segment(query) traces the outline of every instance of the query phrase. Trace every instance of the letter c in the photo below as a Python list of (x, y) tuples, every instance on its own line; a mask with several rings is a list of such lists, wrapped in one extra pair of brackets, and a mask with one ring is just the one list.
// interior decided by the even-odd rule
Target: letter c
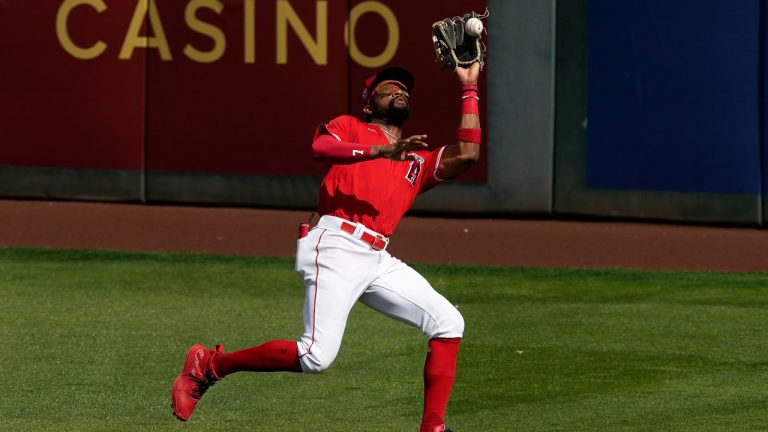
[(97, 57), (103, 53), (107, 47), (107, 44), (100, 40), (96, 42), (93, 46), (86, 48), (78, 46), (72, 41), (69, 34), (67, 25), (70, 12), (76, 7), (84, 4), (93, 7), (99, 14), (108, 8), (103, 0), (64, 0), (59, 9), (56, 18), (56, 32), (59, 41), (64, 50), (76, 58), (84, 60), (89, 60)]

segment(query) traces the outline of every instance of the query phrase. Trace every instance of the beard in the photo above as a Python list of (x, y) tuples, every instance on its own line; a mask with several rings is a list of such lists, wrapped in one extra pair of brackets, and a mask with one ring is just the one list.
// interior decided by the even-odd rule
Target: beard
[(408, 119), (410, 114), (409, 107), (407, 102), (400, 107), (395, 104), (396, 100), (392, 100), (385, 109), (374, 105), (373, 106), (373, 113), (371, 117), (383, 120), (389, 124), (400, 126)]
[(394, 101), (388, 106), (386, 117), (389, 122), (394, 125), (401, 126), (409, 117), (409, 108), (407, 104), (401, 107), (395, 106)]

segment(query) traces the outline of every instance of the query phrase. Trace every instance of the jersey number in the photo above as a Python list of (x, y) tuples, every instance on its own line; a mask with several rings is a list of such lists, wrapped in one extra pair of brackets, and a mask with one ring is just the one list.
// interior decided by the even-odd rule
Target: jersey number
[(412, 187), (415, 186), (417, 180), (422, 168), (424, 162), (424, 158), (415, 153), (411, 155), (415, 156), (415, 160), (411, 161), (409, 169), (405, 177), (407, 181), (408, 180)]

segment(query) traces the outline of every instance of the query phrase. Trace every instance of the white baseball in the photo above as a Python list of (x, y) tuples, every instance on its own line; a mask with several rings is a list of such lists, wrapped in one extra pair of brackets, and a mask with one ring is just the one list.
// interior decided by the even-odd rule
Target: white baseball
[(478, 37), (482, 32), (484, 28), (483, 24), (481, 20), (473, 17), (467, 20), (465, 24), (465, 30), (467, 34), (473, 37)]

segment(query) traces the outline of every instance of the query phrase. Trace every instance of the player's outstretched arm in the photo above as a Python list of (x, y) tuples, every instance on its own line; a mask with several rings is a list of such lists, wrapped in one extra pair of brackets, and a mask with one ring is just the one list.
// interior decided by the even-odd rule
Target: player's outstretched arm
[(461, 85), (461, 116), (457, 133), (457, 139), (456, 144), (447, 146), (443, 153), (438, 172), (440, 177), (444, 179), (452, 179), (457, 177), (463, 172), (472, 167), (479, 158), (480, 154), (481, 128), (480, 129), (478, 83), (480, 68), (480, 62), (475, 62), (467, 68), (457, 67), (455, 73)]
[(313, 154), (316, 160), (334, 164), (349, 164), (379, 158), (386, 158), (397, 161), (413, 160), (414, 156), (407, 153), (411, 151), (427, 149), (429, 145), (424, 141), (427, 135), (414, 135), (388, 145), (375, 145), (345, 142), (327, 133), (320, 133), (312, 143)]
[(340, 139), (325, 132), (320, 132), (313, 141), (312, 146), (313, 155), (316, 160), (334, 164), (349, 164), (372, 159), (371, 154), (371, 145), (367, 144), (347, 142), (341, 141)]

